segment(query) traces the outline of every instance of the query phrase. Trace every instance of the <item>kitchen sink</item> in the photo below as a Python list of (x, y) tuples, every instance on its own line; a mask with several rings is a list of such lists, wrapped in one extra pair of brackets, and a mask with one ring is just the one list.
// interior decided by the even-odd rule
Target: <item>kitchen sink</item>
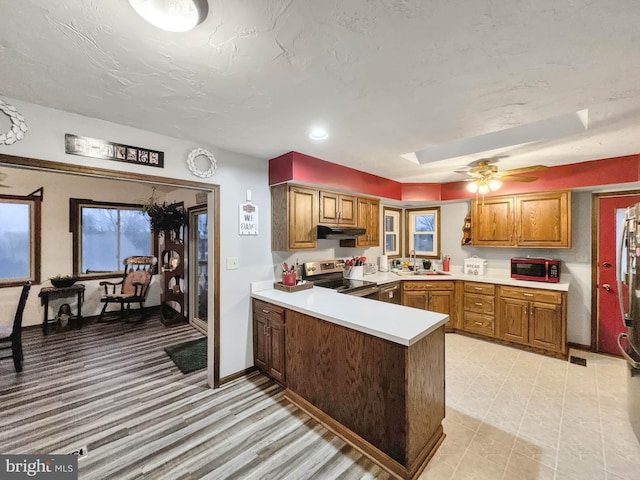
[(418, 275), (433, 276), (446, 275), (450, 275), (450, 273), (443, 272), (439, 271), (427, 270), (417, 270), (413, 271), (407, 270), (400, 270), (395, 272), (396, 274), (401, 276)]

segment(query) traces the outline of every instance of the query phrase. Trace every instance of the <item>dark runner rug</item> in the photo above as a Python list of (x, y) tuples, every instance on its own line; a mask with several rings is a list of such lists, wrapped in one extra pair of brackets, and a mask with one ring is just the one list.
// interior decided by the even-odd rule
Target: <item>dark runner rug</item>
[(207, 337), (203, 338), (165, 347), (165, 351), (173, 361), (180, 371), (185, 374), (206, 368), (207, 366)]

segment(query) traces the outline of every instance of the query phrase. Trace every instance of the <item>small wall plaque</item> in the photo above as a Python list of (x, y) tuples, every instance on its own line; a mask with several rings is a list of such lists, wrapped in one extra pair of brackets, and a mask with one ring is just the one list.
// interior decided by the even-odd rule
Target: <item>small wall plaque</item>
[(65, 153), (70, 154), (89, 157), (151, 166), (160, 168), (164, 168), (164, 153), (146, 148), (120, 144), (103, 140), (69, 134), (65, 134)]

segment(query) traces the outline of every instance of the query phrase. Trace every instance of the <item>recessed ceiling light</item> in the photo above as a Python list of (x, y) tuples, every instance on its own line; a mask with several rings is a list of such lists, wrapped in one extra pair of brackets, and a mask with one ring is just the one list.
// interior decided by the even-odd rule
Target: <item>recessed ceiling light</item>
[(309, 138), (313, 140), (324, 140), (328, 138), (328, 132), (323, 128), (317, 127), (312, 129), (312, 130), (309, 134)]
[(184, 32), (192, 29), (199, 24), (203, 22), (208, 13), (208, 5), (207, 0), (130, 0), (128, 1), (140, 16), (153, 25), (164, 30), (174, 32)]

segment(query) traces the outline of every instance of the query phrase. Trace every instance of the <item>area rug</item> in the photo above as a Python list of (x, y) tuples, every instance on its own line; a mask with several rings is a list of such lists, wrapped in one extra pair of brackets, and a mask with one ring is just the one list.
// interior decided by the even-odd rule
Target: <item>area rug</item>
[(207, 368), (207, 337), (170, 346), (164, 349), (180, 371), (185, 374)]

